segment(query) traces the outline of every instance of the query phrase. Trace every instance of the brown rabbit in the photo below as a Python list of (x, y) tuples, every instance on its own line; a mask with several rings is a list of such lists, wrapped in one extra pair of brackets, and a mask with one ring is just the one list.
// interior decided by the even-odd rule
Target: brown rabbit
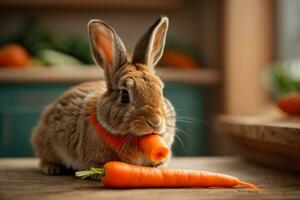
[(130, 135), (141, 136), (155, 132), (159, 134), (171, 148), (175, 134), (175, 112), (173, 106), (163, 95), (163, 82), (155, 75), (154, 68), (163, 52), (168, 25), (168, 17), (160, 17), (141, 38), (135, 47), (132, 62), (128, 61), (125, 47), (113, 28), (103, 21), (99, 20), (91, 20), (88, 24), (88, 29), (91, 49), (95, 62), (102, 67), (105, 73), (105, 81), (92, 82), (84, 83), (69, 90), (48, 106), (43, 112), (40, 120), (33, 131), (31, 141), (34, 148), (40, 159), (40, 165), (43, 172), (50, 175), (61, 174), (67, 168), (75, 170), (81, 170), (101, 166), (107, 161), (118, 160), (135, 164), (149, 166), (155, 166), (148, 158), (144, 157), (136, 143), (127, 140), (118, 151), (102, 140), (95, 127), (89, 123), (89, 108), (95, 111), (98, 123), (111, 134), (118, 135)]

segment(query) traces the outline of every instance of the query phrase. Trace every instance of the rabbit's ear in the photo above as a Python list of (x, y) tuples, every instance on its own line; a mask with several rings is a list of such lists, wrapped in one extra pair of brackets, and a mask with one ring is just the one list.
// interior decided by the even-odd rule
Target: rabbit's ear
[(88, 24), (88, 29), (91, 51), (95, 62), (107, 71), (113, 71), (117, 68), (124, 65), (127, 61), (127, 55), (126, 50), (123, 43), (119, 37), (115, 32), (113, 28), (103, 21), (93, 19)]
[(154, 67), (159, 60), (163, 53), (168, 27), (168, 21), (169, 21), (167, 17), (162, 16), (157, 20), (156, 20), (154, 24), (150, 26), (150, 27), (147, 31), (140, 39), (135, 47), (133, 56), (132, 63), (136, 64), (141, 63), (139, 64), (144, 64), (152, 68)]

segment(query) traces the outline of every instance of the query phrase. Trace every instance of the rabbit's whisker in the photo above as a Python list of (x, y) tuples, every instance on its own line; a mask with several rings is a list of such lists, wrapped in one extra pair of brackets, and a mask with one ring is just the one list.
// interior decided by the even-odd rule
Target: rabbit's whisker
[(189, 142), (193, 142), (193, 140), (191, 136), (187, 133), (181, 129), (173, 125), (168, 124), (167, 127), (174, 128), (175, 128), (175, 129), (177, 133), (181, 133), (189, 139)]
[(206, 126), (211, 128), (212, 127), (211, 124), (207, 123), (203, 121), (197, 120), (196, 119), (185, 116), (166, 116), (166, 118), (170, 118), (171, 119), (176, 118), (177, 123), (178, 122), (181, 122), (190, 124), (197, 125), (197, 123), (199, 123)]
[(183, 142), (179, 136), (175, 134), (176, 139), (177, 138), (181, 145), (184, 151), (185, 153), (186, 151), (186, 149)]
[(171, 108), (172, 109), (166, 109), (164, 113), (166, 115), (172, 113), (176, 113), (175, 109)]

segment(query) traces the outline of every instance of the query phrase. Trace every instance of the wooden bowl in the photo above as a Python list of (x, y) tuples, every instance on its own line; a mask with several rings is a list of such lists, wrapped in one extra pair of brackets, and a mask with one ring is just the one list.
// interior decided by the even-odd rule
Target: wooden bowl
[(275, 167), (287, 170), (300, 172), (300, 118), (274, 117), (240, 116), (220, 116), (215, 122), (215, 127), (218, 132), (226, 134), (238, 148), (241, 155), (249, 159)]

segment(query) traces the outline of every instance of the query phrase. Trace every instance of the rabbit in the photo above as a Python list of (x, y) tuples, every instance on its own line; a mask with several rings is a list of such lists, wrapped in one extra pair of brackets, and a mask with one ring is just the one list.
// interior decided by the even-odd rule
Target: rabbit
[[(88, 24), (88, 31), (91, 50), (95, 63), (104, 70), (105, 80), (83, 83), (70, 89), (64, 93), (55, 101), (48, 105), (42, 113), (39, 121), (32, 131), (31, 140), (32, 146), (40, 160), (40, 167), (43, 173), (50, 175), (57, 175), (62, 174), (68, 170), (83, 170), (93, 167), (100, 167), (110, 161), (120, 161), (139, 165), (156, 167), (157, 165), (143, 155), (137, 144), (129, 141), (118, 150), (103, 141), (97, 132), (96, 128), (89, 123), (89, 116), (88, 109), (93, 108), (96, 114), (97, 122), (103, 126), (105, 130), (114, 135), (125, 135), (143, 136), (154, 132), (160, 135), (170, 148), (174, 140), (176, 115), (174, 108), (169, 100), (163, 97), (164, 84), (156, 74), (154, 68), (163, 53), (169, 21), (167, 17), (161, 15), (140, 39), (135, 47), (131, 62), (127, 57), (127, 53), (123, 43), (112, 27), (102, 20), (93, 19)], [(166, 160), (158, 165), (165, 165), (170, 158), (171, 154)]]

